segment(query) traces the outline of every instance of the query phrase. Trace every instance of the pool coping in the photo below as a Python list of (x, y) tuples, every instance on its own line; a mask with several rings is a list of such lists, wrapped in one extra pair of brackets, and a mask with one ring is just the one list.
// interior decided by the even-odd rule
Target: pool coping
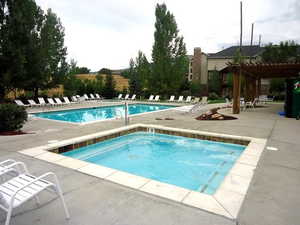
[[(189, 206), (203, 210), (232, 219), (237, 218), (238, 213), (245, 197), (256, 167), (266, 143), (266, 139), (247, 137), (200, 131), (175, 128), (157, 125), (139, 124), (135, 124), (123, 127), (65, 140), (33, 148), (26, 149), (18, 152), (28, 156), (62, 166), (96, 177), (157, 196), (165, 198)], [(181, 132), (200, 135), (217, 138), (224, 138), (232, 140), (247, 141), (249, 143), (234, 165), (225, 177), (223, 181), (217, 190), (214, 195), (209, 195), (153, 180), (114, 169), (90, 163), (51, 152), (51, 150), (61, 147), (80, 142), (108, 136), (120, 132), (125, 132), (140, 127), (157, 129), (175, 132)]]
[[(70, 124), (81, 126), (97, 123), (107, 121), (114, 120), (123, 119), (123, 117), (119, 117), (109, 118), (101, 120), (97, 120), (88, 122), (80, 123), (65, 121), (61, 120), (57, 120), (39, 117), (34, 115), (34, 114), (41, 113), (56, 112), (61, 111), (76, 110), (94, 108), (106, 107), (122, 105), (124, 104), (114, 104), (112, 105), (99, 106), (87, 107), (82, 107), (78, 108), (61, 110), (62, 109), (55, 111), (57, 110), (46, 111), (36, 112), (32, 112), (28, 113), (31, 117), (32, 118), (44, 120), (48, 121), (52, 121), (61, 123)], [(171, 110), (176, 108), (183, 107), (177, 105), (167, 104), (156, 102), (132, 102), (128, 102), (127, 101), (128, 105), (137, 104), (141, 104), (158, 105), (173, 106), (173, 107), (166, 109), (159, 110), (141, 113), (130, 115), (128, 117), (130, 121), (131, 116), (132, 117), (134, 117), (148, 114), (157, 112), (161, 112)], [(189, 105), (184, 105), (187, 106)]]

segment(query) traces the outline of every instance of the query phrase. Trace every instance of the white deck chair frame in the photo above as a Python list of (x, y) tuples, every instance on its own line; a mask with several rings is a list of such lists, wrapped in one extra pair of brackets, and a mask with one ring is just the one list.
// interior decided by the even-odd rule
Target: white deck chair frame
[(158, 95), (156, 95), (154, 101), (159, 101), (160, 96)]
[(118, 100), (121, 100), (123, 95), (121, 94), (118, 95)]
[[(13, 209), (15, 209), (34, 197), (39, 205), (39, 200), (37, 196), (42, 191), (46, 190), (51, 191), (48, 189), (52, 188), (52, 191), (56, 192), (59, 197), (60, 197), (67, 219), (70, 218), (69, 212), (66, 205), (64, 200), (62, 191), (58, 180), (55, 174), (51, 172), (46, 173), (38, 177), (32, 175), (26, 172), (26, 173), (20, 175), (11, 179), (4, 183), (0, 185), (0, 192), (5, 200), (7, 204), (4, 204), (2, 201), (0, 204), (0, 208), (7, 212), (6, 220), (4, 225), (9, 225)], [(51, 176), (55, 182), (53, 183), (44, 179)], [(27, 169), (24, 163), (25, 171)]]
[(126, 94), (124, 98), (124, 100), (128, 100), (129, 98), (129, 94)]
[(38, 97), (38, 100), (41, 106), (45, 106), (48, 105), (45, 101), (43, 97)]
[(17, 105), (20, 106), (26, 107), (30, 107), (32, 105), (26, 104), (25, 104), (20, 100), (14, 100)]
[(51, 106), (57, 106), (60, 104), (55, 103), (53, 99), (51, 98), (47, 98), (47, 100)]
[(150, 96), (148, 100), (149, 101), (153, 101), (154, 97), (154, 95), (150, 95)]
[(186, 102), (187, 103), (191, 102), (192, 98), (191, 96), (187, 96), (185, 103)]
[(136, 99), (136, 94), (133, 94), (130, 100), (132, 100), (132, 101)]
[(171, 102), (174, 102), (175, 100), (175, 96), (173, 95), (169, 97), (171, 98), (167, 101)]
[(176, 101), (181, 102), (183, 102), (183, 98), (185, 98), (183, 96), (179, 96), (178, 100)]
[(57, 104), (61, 105), (65, 105), (68, 104), (63, 102), (59, 99), (61, 98), (54, 98), (54, 100), (55, 100)]
[(36, 107), (40, 107), (42, 105), (37, 103), (33, 100), (31, 99), (28, 100), (28, 101), (31, 107), (38, 106)]

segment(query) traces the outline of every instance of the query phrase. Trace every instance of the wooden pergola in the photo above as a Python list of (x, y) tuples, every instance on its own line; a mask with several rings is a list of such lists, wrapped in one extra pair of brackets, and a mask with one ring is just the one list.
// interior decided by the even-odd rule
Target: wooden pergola
[(247, 63), (239, 64), (227, 63), (228, 67), (226, 69), (226, 73), (231, 72), (233, 73), (233, 114), (240, 114), (240, 105), (241, 83), (241, 76), (245, 76), (245, 90), (246, 94), (245, 99), (247, 101), (252, 101), (261, 94), (261, 79), (278, 78), (294, 78), (300, 76), (300, 63)]

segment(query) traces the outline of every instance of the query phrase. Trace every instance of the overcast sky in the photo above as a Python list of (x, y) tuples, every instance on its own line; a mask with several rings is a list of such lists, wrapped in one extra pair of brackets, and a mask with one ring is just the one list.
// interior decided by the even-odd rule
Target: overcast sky
[[(68, 49), (68, 59), (73, 58), (77, 61), (79, 66), (85, 66), (95, 71), (104, 67), (112, 69), (119, 69), (128, 67), (130, 58), (136, 58), (138, 50), (143, 51), (150, 61), (152, 48), (155, 18), (154, 13), (156, 4), (165, 2), (169, 10), (174, 14), (180, 33), (184, 38), (187, 48), (188, 54), (193, 54), (193, 47), (201, 47), (203, 52), (212, 53), (239, 42), (239, 0), (167, 0), (163, 1), (157, 0), (35, 0), (44, 10), (51, 8), (60, 18), (65, 29), (65, 43)], [(251, 25), (254, 21), (254, 43), (258, 43), (259, 34), (262, 34), (262, 43), (265, 44), (270, 42), (277, 43), (282, 40), (296, 40), (300, 44), (300, 0), (243, 0), (244, 44), (250, 44)]]

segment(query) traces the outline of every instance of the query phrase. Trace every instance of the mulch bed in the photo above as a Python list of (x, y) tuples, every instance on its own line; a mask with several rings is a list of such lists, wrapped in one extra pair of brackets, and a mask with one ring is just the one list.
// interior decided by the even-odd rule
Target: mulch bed
[(229, 116), (222, 114), (218, 113), (218, 110), (221, 109), (220, 106), (219, 108), (215, 108), (210, 110), (203, 114), (198, 117), (194, 118), (197, 120), (211, 120), (209, 121), (213, 120), (217, 121), (224, 120), (234, 120), (238, 118), (230, 116)]
[(7, 131), (3, 132), (0, 132), (0, 136), (7, 136), (22, 135), (27, 134), (31, 134), (33, 133), (29, 133), (21, 131)]

